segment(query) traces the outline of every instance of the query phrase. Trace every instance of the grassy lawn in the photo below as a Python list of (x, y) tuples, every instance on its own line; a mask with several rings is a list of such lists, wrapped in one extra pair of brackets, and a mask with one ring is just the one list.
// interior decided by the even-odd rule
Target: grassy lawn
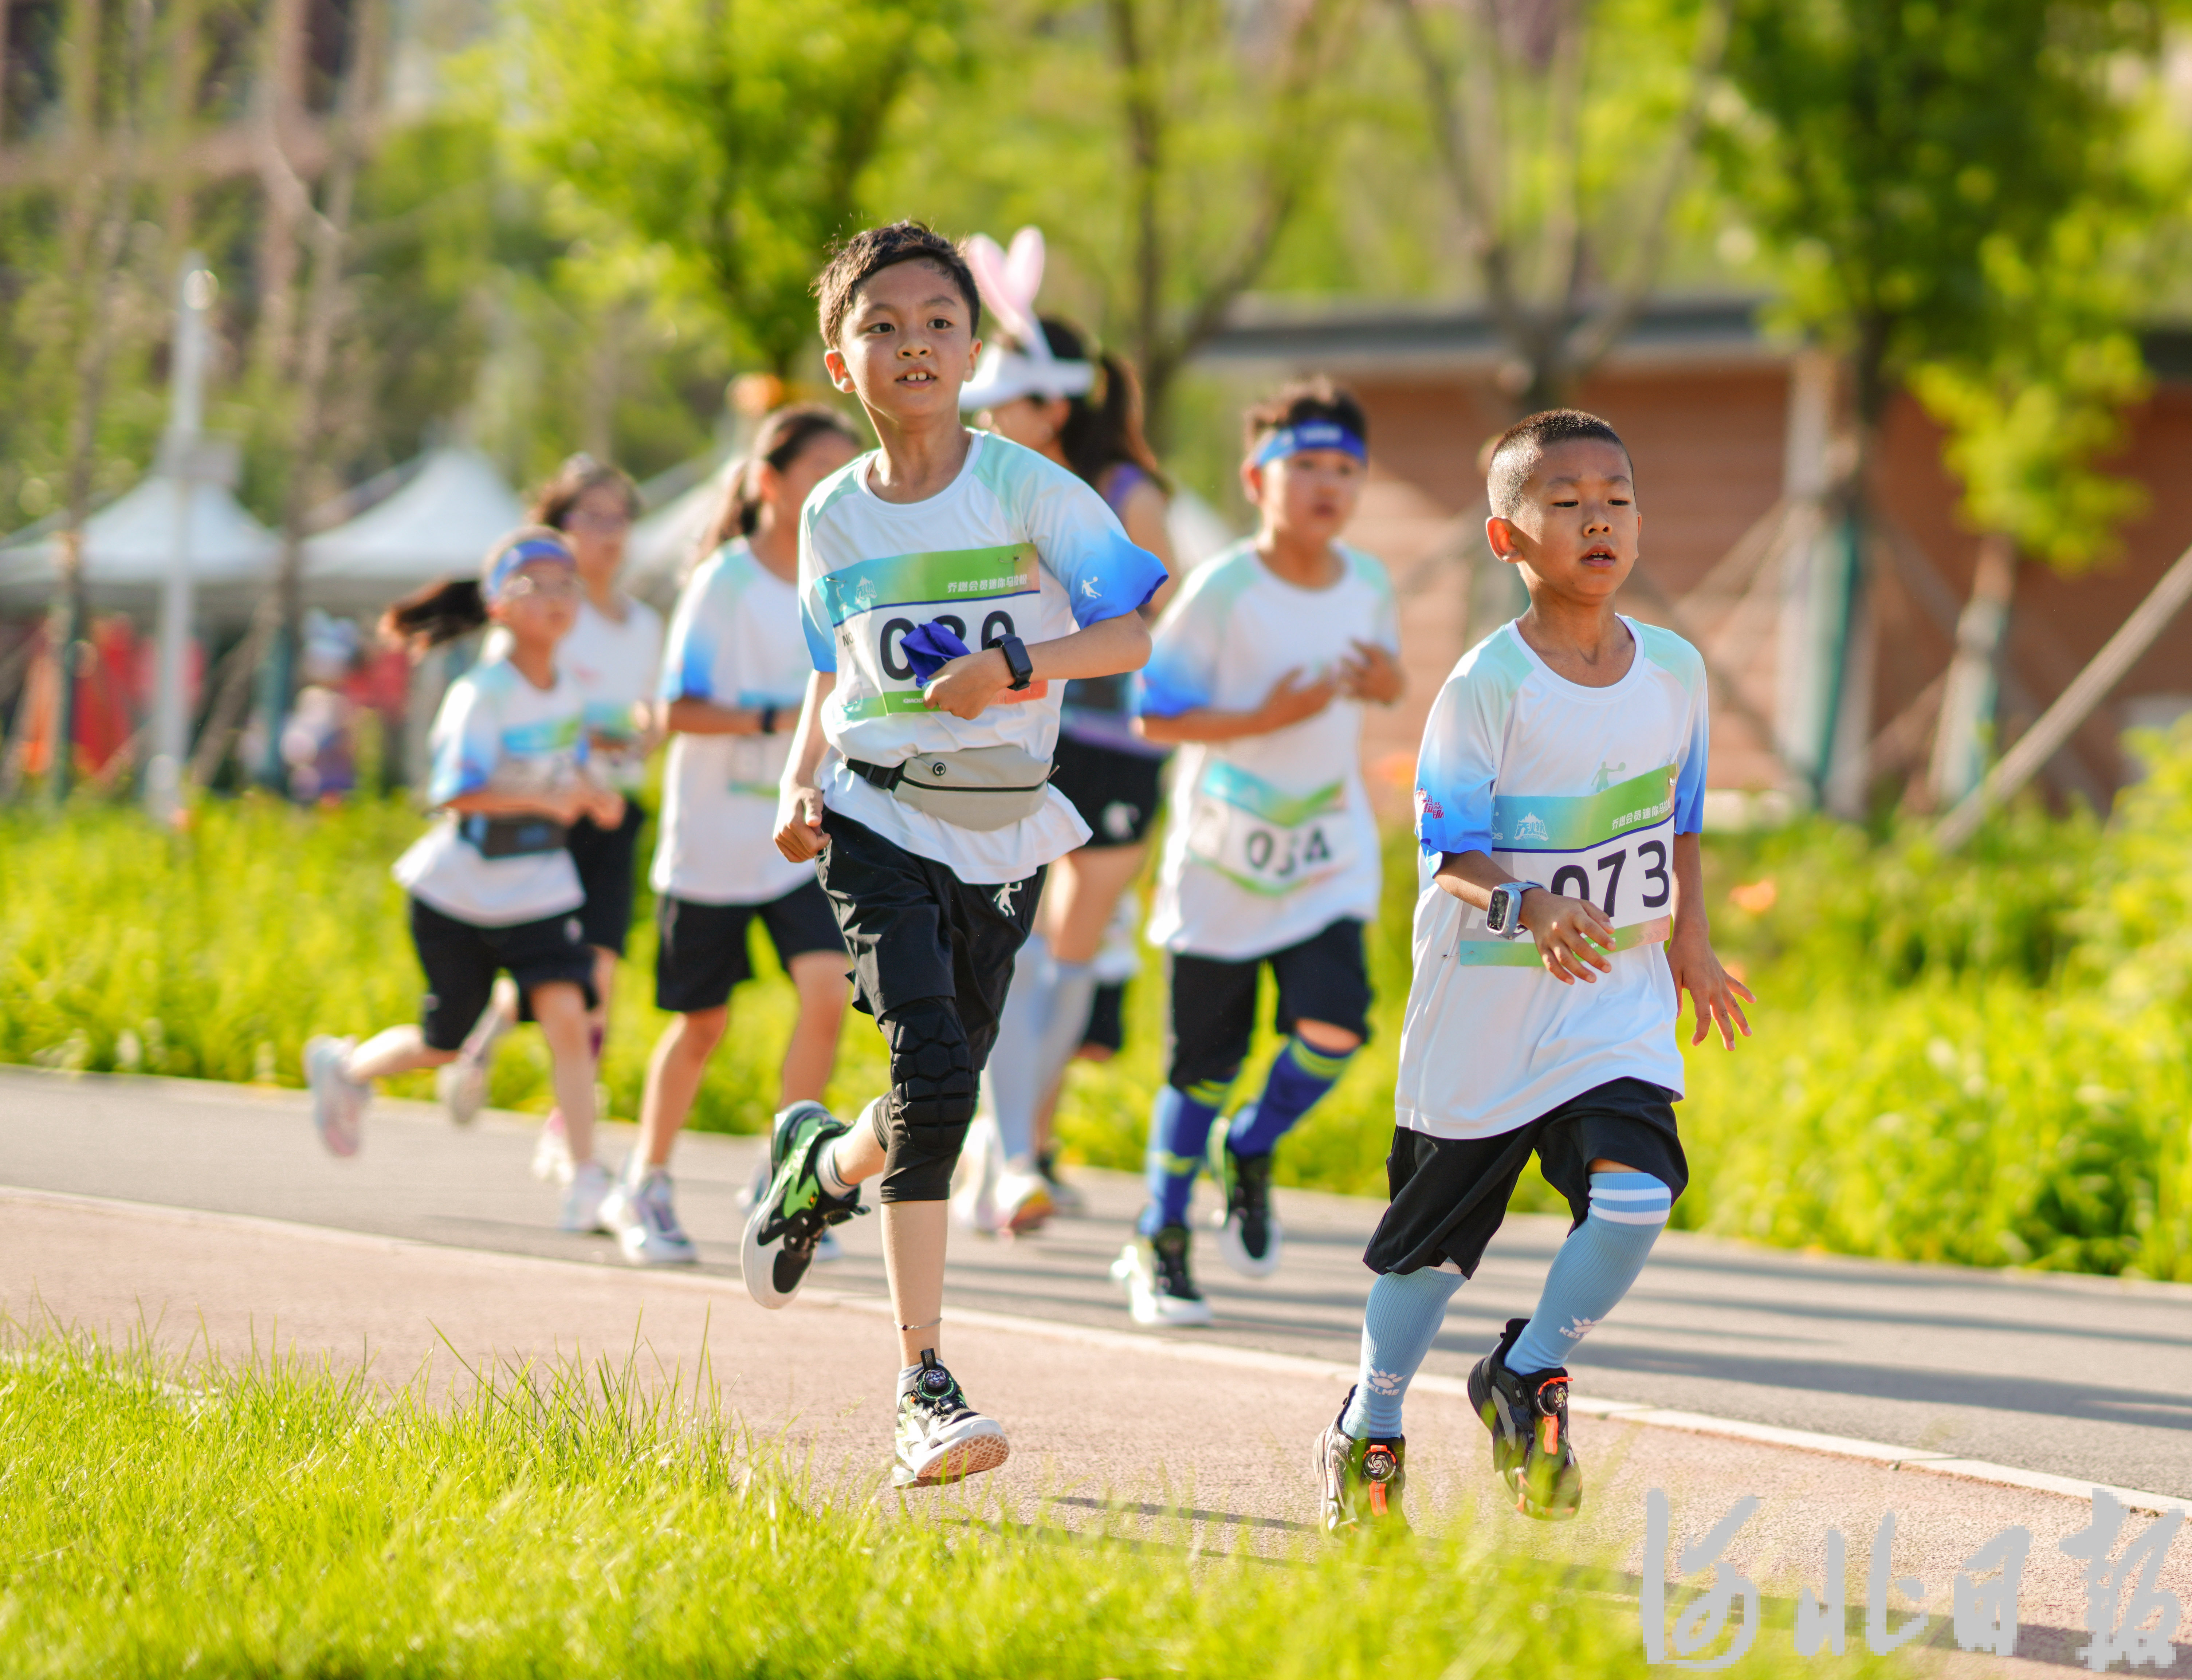
[[(2152, 747), (2153, 769), (2108, 824), (2025, 808), (2002, 816), (1959, 857), (1938, 857), (1918, 826), (1875, 831), (1809, 822), (1770, 835), (1710, 837), (1708, 866), (1715, 941), (1759, 992), (1755, 1037), (1731, 1057), (1712, 1046), (1690, 1052), (1689, 1097), (1680, 1110), (1693, 1182), (1675, 1210), (1678, 1227), (1858, 1254), (2192, 1279), (2192, 726)], [(420, 822), (397, 803), (308, 812), (257, 799), (203, 803), (186, 834), (160, 832), (132, 810), (86, 804), (61, 815), (0, 812), (0, 1061), (297, 1084), (300, 1045), (314, 1032), (363, 1033), (415, 1017), (420, 982), (389, 866)], [(1411, 844), (1389, 835), (1386, 904), (1370, 940), (1373, 1039), (1280, 1152), (1281, 1182), (1381, 1195), (1415, 879)], [(1059, 1120), (1070, 1156), (1135, 1170), (1165, 1047), (1163, 964), (1156, 953), (1130, 993), (1128, 1049), (1108, 1065), (1076, 1064)], [(752, 1131), (767, 1124), (792, 995), (759, 939), (756, 980), (743, 988), (694, 1113), (702, 1128)], [(652, 1008), (652, 912), (643, 896), (603, 1067), (615, 1116), (635, 1116), (647, 1055), (665, 1019)], [(508, 1041), (493, 1073), (495, 1102), (544, 1112), (549, 1102), (545, 1051), (529, 1030)], [(871, 1022), (849, 1016), (831, 1101), (849, 1113), (882, 1087), (885, 1062)], [(1236, 1097), (1253, 1093), (1276, 1042), (1264, 1032)], [(1521, 1204), (1551, 1206), (1550, 1192), (1531, 1173)], [(423, 1075), (402, 1089), (431, 1096)]]
[[(1642, 1671), (1635, 1603), (1578, 1588), (1554, 1568), (1489, 1550), (1498, 1529), (1366, 1559), (1316, 1540), (1283, 1557), (1190, 1552), (1163, 1533), (1068, 1535), (1036, 1511), (1001, 1512), (974, 1487), (907, 1497), (808, 1486), (720, 1415), (606, 1368), (505, 1381), (448, 1406), (292, 1367), (180, 1366), (144, 1353), (14, 1336), (0, 1374), (0, 1676), (713, 1675), (717, 1676), (1287, 1676), (1601, 1677)], [(1797, 1662), (1784, 1630), (1767, 1629), (1739, 1674), (1887, 1673), (1875, 1659)]]

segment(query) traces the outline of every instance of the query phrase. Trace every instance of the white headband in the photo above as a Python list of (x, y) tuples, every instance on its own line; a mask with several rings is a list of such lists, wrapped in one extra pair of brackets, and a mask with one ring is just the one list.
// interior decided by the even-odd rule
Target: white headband
[(1003, 332), (985, 347), (974, 375), (962, 389), (961, 407), (968, 412), (996, 406), (1025, 396), (1070, 397), (1088, 394), (1095, 384), (1097, 367), (1087, 360), (1062, 360), (1054, 356), (1036, 313), (1035, 302), (1044, 271), (1045, 249), (1041, 231), (1030, 225), (1015, 234), (1008, 253), (986, 235), (975, 235), (966, 242), (965, 253), (976, 276), (983, 300)]

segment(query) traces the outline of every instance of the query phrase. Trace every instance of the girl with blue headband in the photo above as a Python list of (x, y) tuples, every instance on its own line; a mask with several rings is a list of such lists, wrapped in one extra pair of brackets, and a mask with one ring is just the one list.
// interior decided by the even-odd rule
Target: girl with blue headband
[[(1171, 954), (1172, 1065), (1153, 1105), (1148, 1159), (1150, 1204), (1113, 1270), (1139, 1324), (1199, 1324), (1213, 1316), (1191, 1274), (1189, 1206), (1207, 1148), (1221, 1176), (1220, 1253), (1236, 1273), (1267, 1278), (1279, 1263), (1280, 1230), (1269, 1203), (1274, 1150), (1281, 1139), (1333, 1085), (1367, 1034), (1368, 987), (1361, 936), (1380, 898), (1379, 843), (1359, 766), (1362, 703), (1392, 704), (1403, 691), (1392, 589), (1378, 560), (1338, 540), (1359, 502), (1367, 475), (1366, 418), (1355, 398), (1321, 380), (1289, 388), (1248, 413), (1242, 486), (1260, 514), (1260, 531), (1191, 573), (1158, 624), (1141, 685), (1139, 727), (1149, 741), (1181, 747), (1148, 937)], [(1268, 965), (1276, 985), (1276, 1028), (1288, 1037), (1258, 1096), (1213, 1132), (1250, 1048), (1260, 970)]]
[(575, 1166), (560, 1222), (566, 1231), (594, 1232), (610, 1182), (592, 1153), (596, 1103), (587, 1017), (595, 1002), (594, 960), (578, 918), (585, 897), (565, 842), (568, 829), (584, 817), (610, 829), (623, 820), (623, 798), (588, 775), (585, 697), (556, 658), (577, 616), (579, 586), (574, 555), (561, 532), (537, 526), (516, 531), (490, 549), (478, 580), (434, 585), (390, 609), (382, 629), (420, 651), (494, 623), (507, 633), (507, 643), (450, 685), (431, 726), (430, 802), (439, 813), (432, 828), (399, 859), (393, 873), (408, 891), (410, 929), (427, 984), (420, 1024), (388, 1028), (366, 1041), (315, 1036), (303, 1056), (315, 1123), (328, 1149), (341, 1157), (356, 1153), (373, 1081), (450, 1064), (488, 1001), (498, 975), (507, 971), (550, 1045), (555, 1091)]

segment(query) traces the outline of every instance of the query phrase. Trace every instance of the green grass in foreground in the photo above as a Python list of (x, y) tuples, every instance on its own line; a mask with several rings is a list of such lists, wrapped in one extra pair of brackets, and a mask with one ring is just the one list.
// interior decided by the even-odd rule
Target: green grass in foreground
[[(1316, 1540), (1285, 1558), (1195, 1552), (1155, 1534), (1140, 1543), (1013, 1521), (972, 1488), (897, 1499), (859, 1489), (825, 1494), (783, 1471), (721, 1417), (640, 1390), (626, 1373), (562, 1371), (492, 1385), (448, 1408), (288, 1366), (191, 1366), (51, 1336), (13, 1343), (0, 1385), (0, 1676), (328, 1675), (1117, 1676), (1613, 1676), (1642, 1669), (1635, 1605), (1575, 1589), (1555, 1568), (1489, 1550), (1502, 1525), (1453, 1544), (1424, 1542), (1370, 1568)], [(1818, 1674), (1769, 1628), (1738, 1672)], [(1823, 1671), (1887, 1673), (1886, 1664), (1855, 1658)]]

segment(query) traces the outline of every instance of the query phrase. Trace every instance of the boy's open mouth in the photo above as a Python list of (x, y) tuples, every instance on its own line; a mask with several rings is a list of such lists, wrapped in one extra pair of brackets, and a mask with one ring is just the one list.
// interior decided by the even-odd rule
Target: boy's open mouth
[(1584, 563), (1612, 564), (1617, 562), (1618, 557), (1610, 544), (1597, 544), (1586, 550), (1581, 557)]
[(910, 384), (936, 383), (936, 376), (925, 370), (915, 370), (899, 377), (897, 383)]

